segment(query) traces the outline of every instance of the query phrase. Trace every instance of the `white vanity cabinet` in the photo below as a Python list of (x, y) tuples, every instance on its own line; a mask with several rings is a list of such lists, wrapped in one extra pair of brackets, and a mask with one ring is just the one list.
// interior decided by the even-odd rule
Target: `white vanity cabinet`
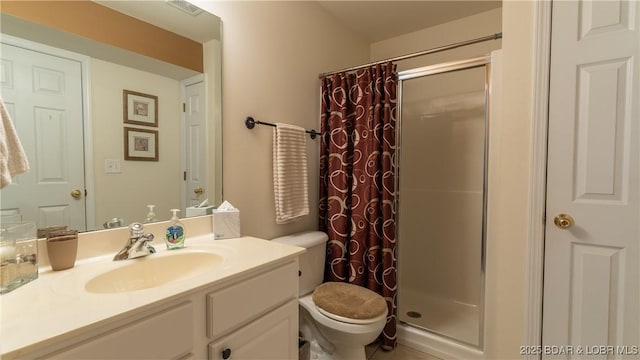
[[(67, 335), (64, 339), (41, 346), (35, 351), (19, 354), (16, 358), (71, 359), (277, 359), (297, 359), (298, 349), (298, 272), (297, 259), (289, 260), (254, 269), (175, 297), (159, 304), (127, 314), (123, 314), (116, 319)], [(134, 291), (130, 296), (136, 296)]]

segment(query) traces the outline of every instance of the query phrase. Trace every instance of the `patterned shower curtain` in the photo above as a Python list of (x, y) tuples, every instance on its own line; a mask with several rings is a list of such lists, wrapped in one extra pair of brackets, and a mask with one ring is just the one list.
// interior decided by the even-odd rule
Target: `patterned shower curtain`
[(339, 73), (322, 78), (321, 119), (321, 130), (323, 135), (320, 158), (320, 230), (328, 233), (327, 260), (324, 280), (346, 282), (366, 287), (380, 294), (386, 299), (389, 311), (386, 326), (381, 336), (383, 348), (392, 349), (396, 344), (396, 295), (397, 287), (396, 264), (395, 211), (394, 199), (395, 193), (394, 160), (395, 156), (396, 111), (397, 99), (396, 95), (397, 75), (394, 64), (390, 63), (364, 68), (351, 73)]

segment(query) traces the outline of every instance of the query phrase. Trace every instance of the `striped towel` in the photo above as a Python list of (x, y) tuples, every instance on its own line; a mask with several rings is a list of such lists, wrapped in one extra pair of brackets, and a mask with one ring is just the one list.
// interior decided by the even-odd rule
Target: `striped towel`
[(0, 185), (0, 189), (12, 183), (12, 178), (29, 170), (28, 160), (8, 112), (2, 98), (0, 96)]
[(276, 215), (276, 224), (282, 224), (289, 223), (309, 214), (308, 191), (307, 160), (305, 130), (297, 126), (286, 124), (276, 123), (273, 139), (274, 143), (273, 148), (274, 187)]

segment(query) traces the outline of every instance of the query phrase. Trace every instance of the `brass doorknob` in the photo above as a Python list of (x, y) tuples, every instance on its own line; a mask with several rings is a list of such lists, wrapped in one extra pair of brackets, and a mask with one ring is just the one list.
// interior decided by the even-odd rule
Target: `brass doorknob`
[(194, 188), (194, 193), (198, 195), (204, 194), (202, 193), (204, 192), (203, 188), (196, 188), (195, 190)]
[(77, 189), (76, 189), (72, 191), (71, 192), (71, 196), (75, 199), (80, 199), (82, 192), (81, 194), (81, 190)]
[(571, 228), (574, 224), (575, 222), (573, 218), (570, 215), (566, 214), (558, 214), (558, 215), (554, 217), (554, 223), (558, 228), (563, 229), (567, 229)]

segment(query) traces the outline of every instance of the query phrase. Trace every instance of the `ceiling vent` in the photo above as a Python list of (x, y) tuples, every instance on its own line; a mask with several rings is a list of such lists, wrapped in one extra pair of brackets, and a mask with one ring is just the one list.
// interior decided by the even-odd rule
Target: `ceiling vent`
[(195, 5), (184, 0), (166, 0), (168, 4), (172, 6), (193, 16), (197, 16), (199, 14), (203, 12), (204, 11)]

